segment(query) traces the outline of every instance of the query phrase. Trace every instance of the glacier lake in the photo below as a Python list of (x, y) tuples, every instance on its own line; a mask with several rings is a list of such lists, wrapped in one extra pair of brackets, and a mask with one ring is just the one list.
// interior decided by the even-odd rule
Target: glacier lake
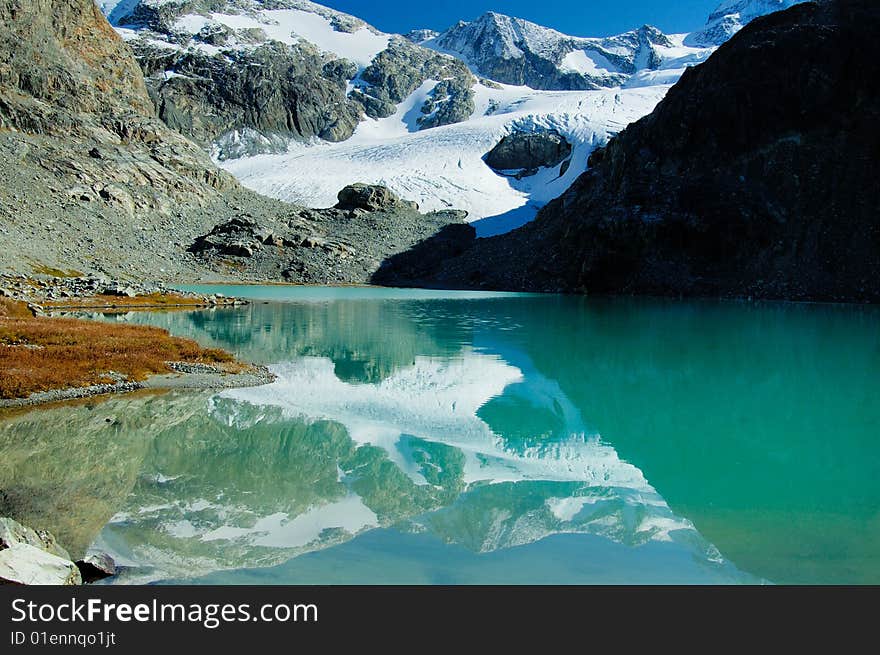
[(0, 420), (0, 502), (24, 506), (74, 552), (96, 547), (113, 555), (125, 570), (111, 582), (209, 584), (807, 584), (880, 583), (880, 314), (875, 307), (644, 299), (598, 299), (563, 296), (359, 288), (203, 286), (188, 289), (251, 298), (251, 305), (230, 309), (103, 316), (101, 320), (155, 324), (271, 368), (278, 380), (264, 387), (205, 392), (140, 393), (11, 413)]

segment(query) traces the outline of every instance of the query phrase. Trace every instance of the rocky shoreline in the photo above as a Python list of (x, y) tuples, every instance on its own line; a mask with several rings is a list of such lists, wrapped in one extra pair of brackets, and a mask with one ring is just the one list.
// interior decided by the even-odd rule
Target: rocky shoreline
[(76, 272), (53, 271), (40, 274), (0, 274), (0, 297), (26, 303), (34, 314), (42, 314), (52, 311), (82, 309), (146, 309), (236, 306), (248, 303), (244, 300), (226, 297), (218, 294), (209, 296), (170, 289), (164, 282), (137, 282), (100, 276), (81, 275)]

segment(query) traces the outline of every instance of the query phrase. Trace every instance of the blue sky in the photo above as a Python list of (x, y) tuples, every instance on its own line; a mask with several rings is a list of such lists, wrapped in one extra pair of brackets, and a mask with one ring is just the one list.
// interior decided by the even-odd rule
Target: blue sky
[(405, 2), (376, 0), (316, 0), (320, 3), (357, 16), (386, 32), (405, 32), (417, 27), (444, 29), (460, 19), (470, 20), (490, 10), (527, 19), (575, 36), (605, 36), (619, 33), (649, 23), (668, 33), (692, 31), (704, 24), (709, 14), (722, 0), (498, 0), (494, 2), (481, 0), (409, 0)]

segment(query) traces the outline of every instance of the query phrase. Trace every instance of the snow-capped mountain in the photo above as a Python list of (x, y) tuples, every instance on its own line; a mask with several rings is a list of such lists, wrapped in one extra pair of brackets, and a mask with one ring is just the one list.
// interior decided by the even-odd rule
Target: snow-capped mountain
[(260, 153), (285, 151), (289, 141), (316, 138), (331, 142), (347, 140), (365, 117), (380, 119), (394, 114), (399, 103), (431, 79), (413, 123), (420, 130), (463, 120), (473, 112), (472, 86), (475, 80), (463, 62), (421, 47), (400, 36), (384, 34), (356, 17), (304, 0), (106, 0), (99, 5), (139, 59), (160, 117), (174, 128), (214, 151), (219, 160)]
[(685, 42), (691, 46), (718, 46), (725, 42), (729, 39), (744, 26), (756, 18), (789, 8), (807, 0), (725, 0), (710, 14), (706, 26), (702, 29), (689, 35)]
[(638, 70), (655, 70), (664, 66), (670, 60), (690, 56), (695, 62), (703, 53), (682, 51), (682, 46), (656, 28), (647, 25), (623, 34), (606, 38), (582, 38), (570, 36), (525, 20), (489, 11), (472, 22), (461, 22), (439, 35), (422, 42), (426, 46), (454, 55), (469, 64), (474, 71), (497, 82), (548, 90), (580, 90), (619, 86)]
[[(649, 25), (605, 39), (574, 37), (524, 20), (490, 12), (471, 22), (461, 22), (440, 34), (417, 29), (404, 36), (384, 34), (356, 17), (304, 0), (98, 0), (103, 11), (137, 54), (161, 119), (212, 150), (219, 163), (250, 188), (275, 198), (309, 206), (333, 206), (339, 189), (354, 182), (380, 183), (427, 210), (465, 209), (482, 237), (504, 232), (531, 220), (542, 206), (565, 191), (586, 168), (588, 155), (632, 121), (650, 113), (686, 69), (707, 59), (717, 46), (753, 17), (792, 5), (799, 0), (726, 0), (712, 13), (707, 28), (698, 34), (666, 35)], [(572, 150), (569, 159), (544, 166), (516, 166), (517, 172), (491, 170), (483, 159), (506, 135), (546, 132), (563, 137)]]

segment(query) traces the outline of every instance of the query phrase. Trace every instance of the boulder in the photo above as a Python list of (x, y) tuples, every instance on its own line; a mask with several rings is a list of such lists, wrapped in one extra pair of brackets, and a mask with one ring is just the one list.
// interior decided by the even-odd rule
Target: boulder
[(90, 583), (116, 575), (116, 564), (112, 557), (105, 553), (101, 552), (96, 552), (88, 555), (84, 558), (75, 562), (85, 583)]
[(10, 547), (0, 551), (0, 582), (8, 584), (68, 586), (82, 584), (82, 578), (79, 570), (73, 562), (26, 543), (15, 543)]
[(100, 292), (104, 295), (123, 297), (134, 297), (137, 295), (137, 291), (133, 288), (117, 282), (105, 286)]
[(82, 578), (78, 568), (71, 560), (66, 550), (59, 545), (53, 535), (47, 531), (36, 531), (9, 518), (0, 518), (0, 583), (26, 585), (77, 585), (82, 583)]
[(354, 184), (345, 187), (339, 193), (336, 208), (344, 210), (351, 210), (362, 209), (368, 211), (378, 211), (392, 209), (402, 205), (400, 198), (387, 187), (379, 185)]

